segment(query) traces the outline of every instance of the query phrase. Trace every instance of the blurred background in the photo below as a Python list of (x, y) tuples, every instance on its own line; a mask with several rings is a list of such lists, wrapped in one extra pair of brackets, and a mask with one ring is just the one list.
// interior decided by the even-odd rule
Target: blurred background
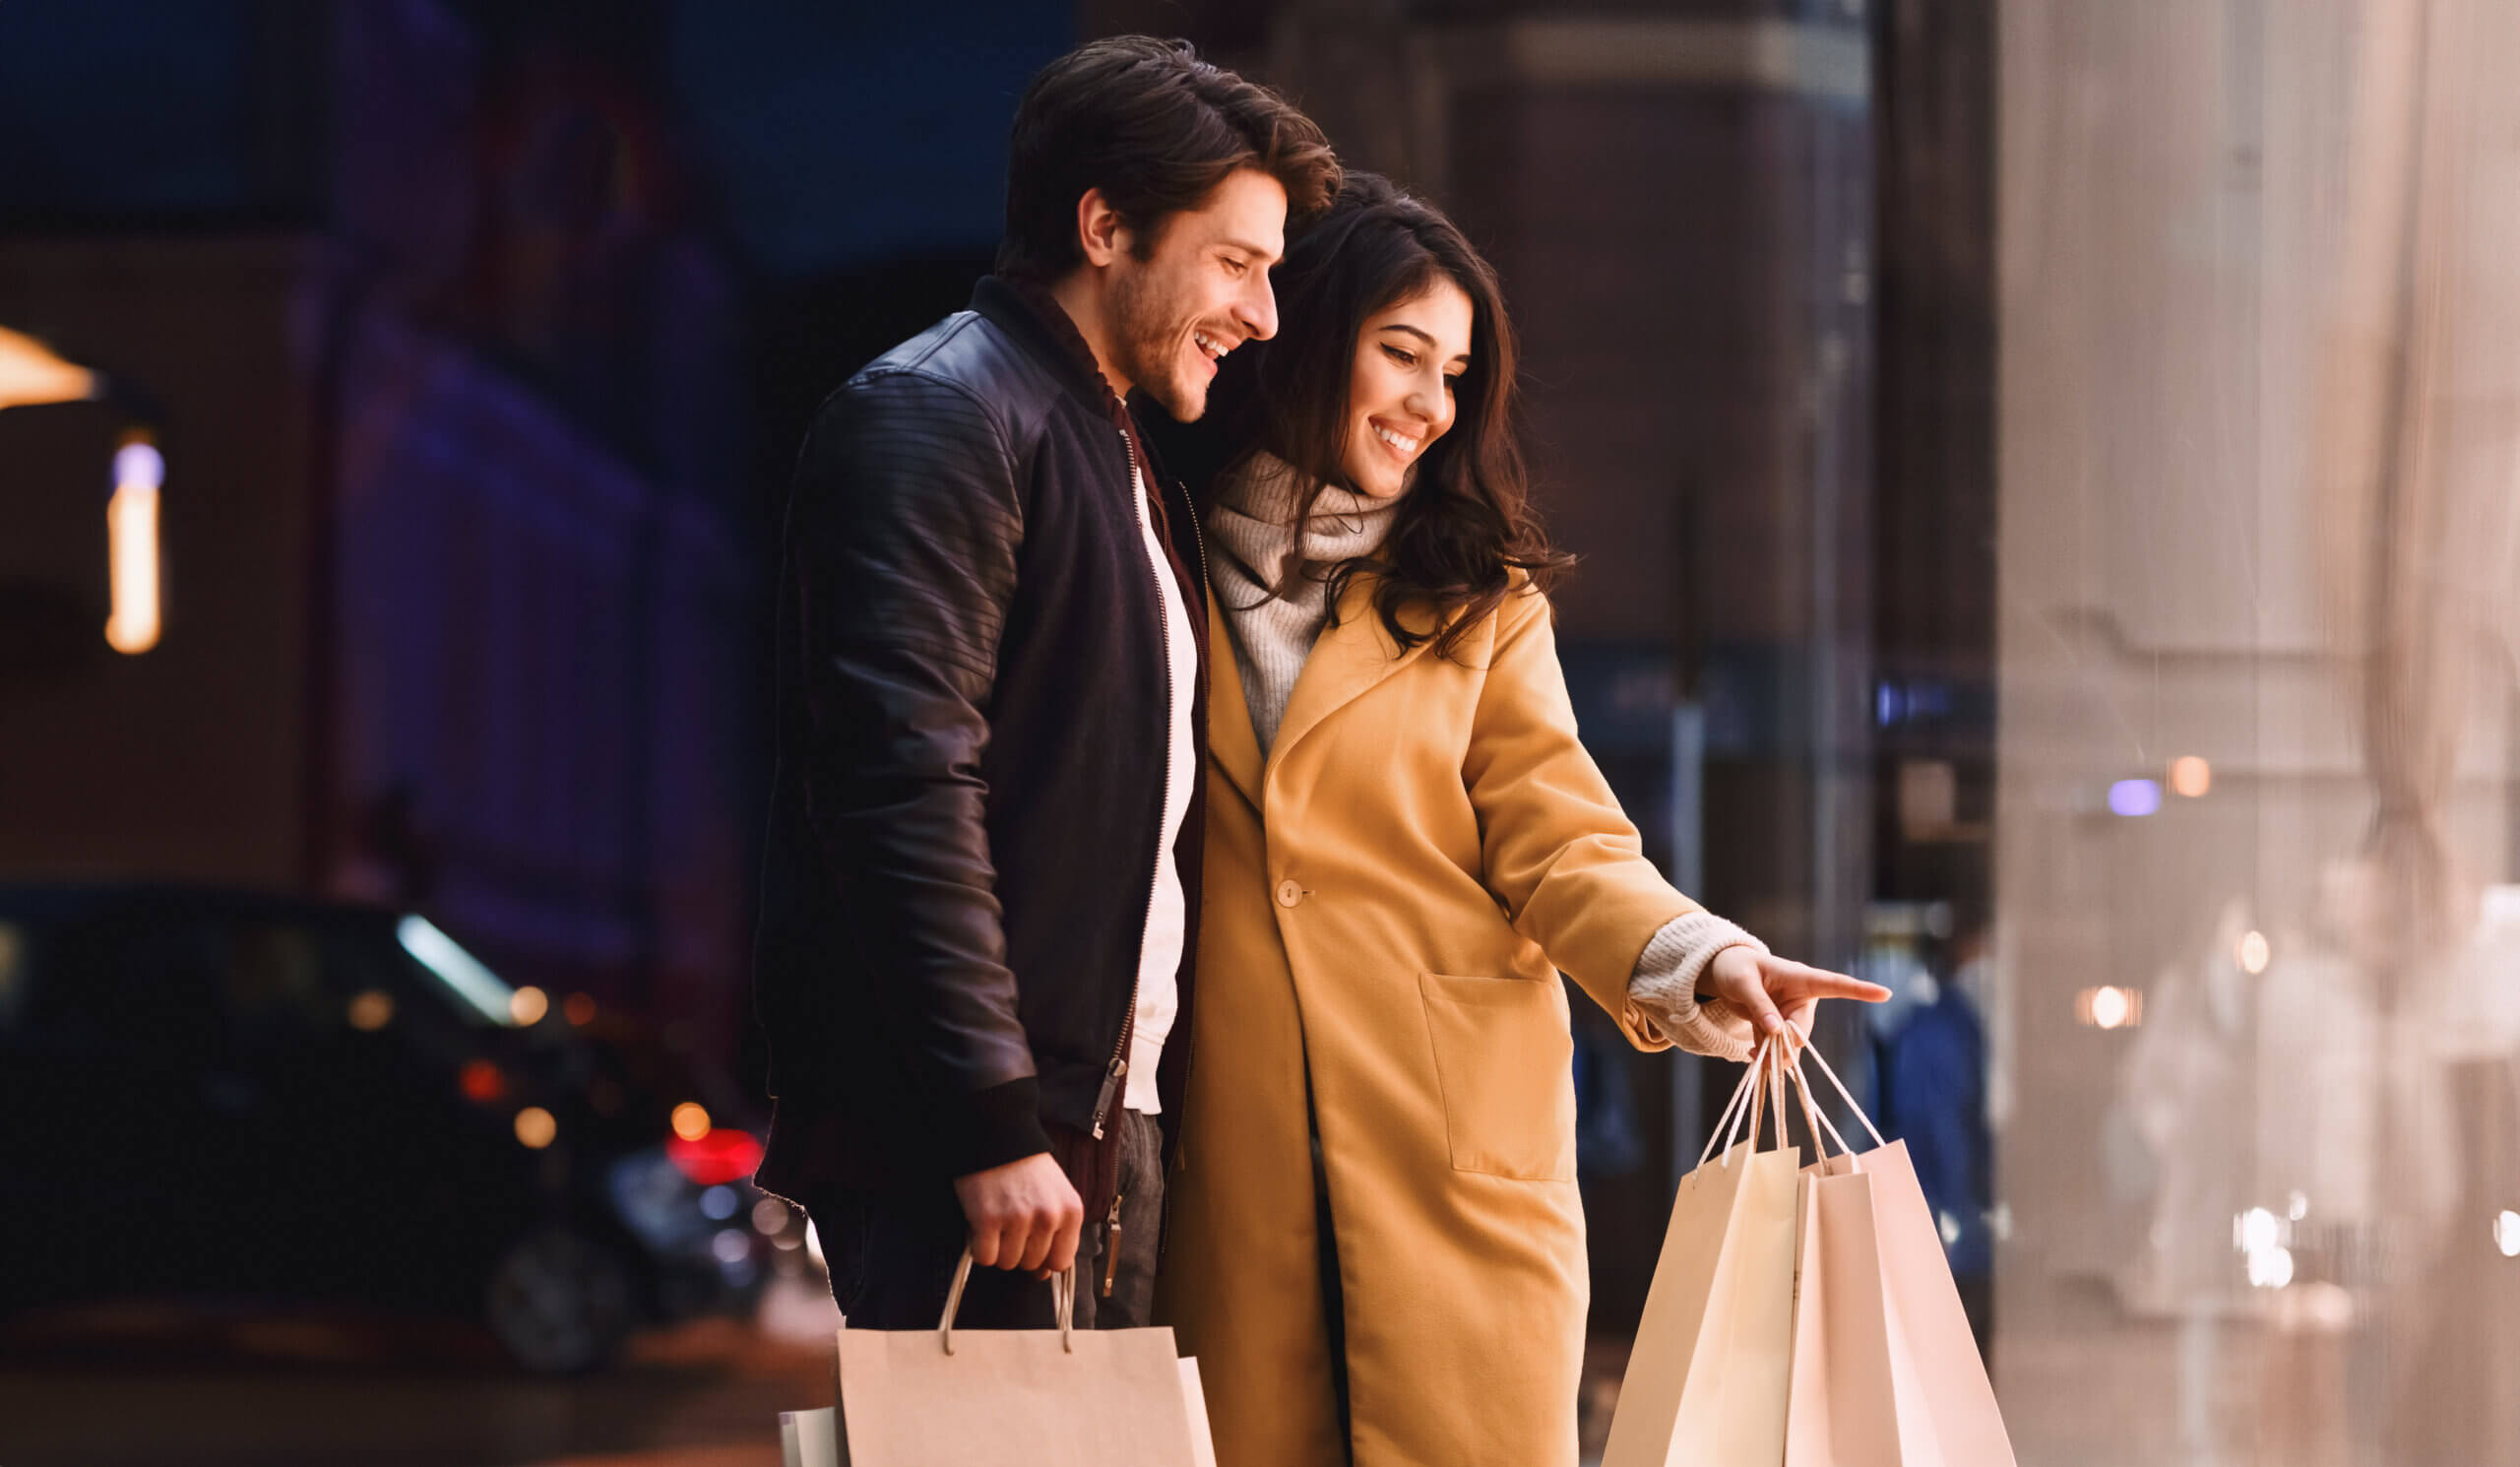
[[(811, 1238), (746, 1182), (765, 1112), (744, 964), (767, 766), (769, 571), (786, 470), (812, 407), (861, 362), (961, 303), (993, 252), (1013, 98), (1035, 68), (1088, 36), (1171, 33), (1295, 96), (1344, 152), (1446, 207), (1499, 266), (1521, 330), (1543, 510), (1583, 565), (1559, 596), (1561, 643), (1585, 734), (1673, 878), (1788, 952), (1891, 984), (1899, 998), (1824, 1033), (1877, 1118), (1913, 1148), (2025, 1464), (2494, 1464), (2520, 1449), (2520, 10), (2498, 0), (1349, 0), (702, 5), (690, 0), (17, 0), (0, 8), (0, 1462), (760, 1464), (777, 1461), (775, 1411), (828, 1403), (831, 1311)], [(1599, 1443), (1673, 1188), (1729, 1080), (1702, 1062), (1631, 1054), (1582, 1015), (1576, 1063), (1596, 1296), (1587, 1439)]]

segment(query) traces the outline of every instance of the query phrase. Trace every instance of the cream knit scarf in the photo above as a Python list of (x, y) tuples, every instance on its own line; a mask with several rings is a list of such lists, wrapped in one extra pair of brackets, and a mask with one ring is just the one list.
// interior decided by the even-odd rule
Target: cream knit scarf
[(1399, 499), (1378, 500), (1331, 483), (1325, 486), (1301, 538), (1303, 564), (1283, 595), (1272, 599), (1267, 581), (1278, 576), (1295, 533), (1292, 523), (1301, 482), (1290, 465), (1261, 452), (1228, 473), (1217, 483), (1208, 530), (1230, 553), (1211, 558), (1211, 572), (1236, 654), (1236, 667), (1261, 751), (1264, 757), (1275, 739), (1297, 676), (1331, 614), (1323, 574), (1328, 566), (1375, 551), (1389, 533)]

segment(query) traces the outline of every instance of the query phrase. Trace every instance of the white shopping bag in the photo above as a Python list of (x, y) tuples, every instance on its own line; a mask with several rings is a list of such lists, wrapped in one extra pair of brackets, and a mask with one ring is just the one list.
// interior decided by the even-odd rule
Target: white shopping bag
[(805, 1411), (780, 1413), (782, 1467), (840, 1467), (837, 1438), (837, 1408), (824, 1407)]

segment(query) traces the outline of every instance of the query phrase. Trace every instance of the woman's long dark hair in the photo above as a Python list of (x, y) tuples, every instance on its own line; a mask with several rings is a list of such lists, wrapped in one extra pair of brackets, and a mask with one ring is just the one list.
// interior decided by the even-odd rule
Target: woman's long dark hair
[[(1472, 360), (1455, 388), (1455, 422), (1426, 448), (1378, 552), (1325, 567), (1304, 565), (1297, 548), (1274, 571), (1245, 567), (1280, 595), (1295, 574), (1326, 580), (1333, 615), (1355, 573), (1375, 574), (1375, 610), (1404, 650), (1430, 640), (1437, 655), (1448, 655), (1507, 596), (1518, 569), (1544, 589), (1574, 557), (1551, 549), (1528, 501), (1528, 477), (1514, 422), (1515, 341), (1495, 273), (1445, 215), (1375, 174), (1350, 171), (1333, 206), (1304, 231), (1272, 274), (1282, 324), (1275, 338), (1237, 351), (1217, 387), (1223, 424), (1240, 459), (1265, 449), (1296, 470), (1296, 525), (1308, 523), (1325, 486), (1344, 479), (1351, 377), (1361, 328), (1372, 315), (1448, 279), (1468, 295), (1473, 309)], [(1401, 614), (1412, 606), (1431, 619), (1413, 628)]]

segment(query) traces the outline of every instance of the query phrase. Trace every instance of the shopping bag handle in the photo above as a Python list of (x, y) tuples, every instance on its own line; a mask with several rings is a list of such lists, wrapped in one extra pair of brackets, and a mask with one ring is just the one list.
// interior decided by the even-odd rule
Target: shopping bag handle
[[(1726, 1167), (1742, 1121), (1747, 1119), (1750, 1141), (1755, 1150), (1769, 1084), (1774, 1083), (1780, 1104), (1783, 1096), (1783, 1081), (1773, 1065), (1775, 1039), (1763, 1036), (1750, 1057), (1742, 1077), (1712, 1129), (1697, 1165), (1702, 1166), (1715, 1156), (1718, 1140), (1722, 1140)], [(1782, 1109), (1778, 1109), (1777, 1135), (1780, 1148), (1786, 1143)]]
[(1723, 1142), (1729, 1156), (1731, 1135), (1736, 1114), (1741, 1109), (1759, 1061), (1765, 1052), (1766, 1041), (1762, 1040), (1748, 1062), (1728, 1103), (1712, 1127), (1698, 1163), (1701, 1167), (1714, 1157), (1719, 1142)]
[[(1807, 1078), (1800, 1069), (1800, 1059), (1805, 1053), (1817, 1064), (1847, 1108), (1863, 1126), (1876, 1146), (1887, 1145), (1886, 1140), (1830, 1065), (1818, 1048), (1806, 1042), (1796, 1051), (1792, 1064), (1793, 1076), (1803, 1093), (1806, 1110), (1815, 1118), (1826, 1119), (1811, 1106)], [(1857, 1155), (1831, 1126), (1828, 1134), (1837, 1141), (1842, 1151), (1852, 1158)]]
[[(1797, 1050), (1791, 1063), (1791, 1075), (1795, 1090), (1799, 1099), (1819, 1159), (1825, 1160), (1827, 1154), (1826, 1145), (1822, 1138), (1835, 1142), (1840, 1153), (1846, 1157), (1855, 1171), (1861, 1172), (1862, 1166), (1860, 1159), (1820, 1110), (1814, 1106), (1807, 1079), (1800, 1067), (1801, 1052)], [(1810, 1048), (1805, 1041), (1804, 1049)]]
[[(953, 1336), (954, 1322), (975, 1262), (968, 1245), (960, 1256), (945, 1305), (940, 1329), (940, 1342), (944, 1355), (954, 1355)], [(1072, 1333), (1074, 1309), (1075, 1277), (1073, 1267), (1053, 1274), (1049, 1279), (1063, 1349), (1068, 1353), (1074, 1353)]]

